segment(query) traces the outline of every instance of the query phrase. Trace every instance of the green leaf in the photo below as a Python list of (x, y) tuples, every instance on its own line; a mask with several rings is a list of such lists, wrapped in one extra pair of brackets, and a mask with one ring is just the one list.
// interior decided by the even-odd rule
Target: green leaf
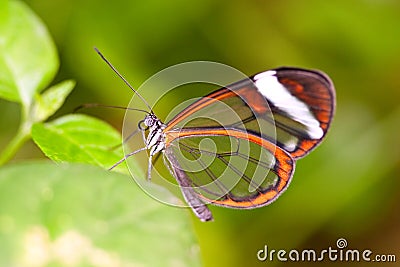
[(54, 114), (62, 105), (67, 97), (73, 89), (75, 85), (75, 82), (71, 80), (67, 80), (53, 86), (48, 89), (41, 95), (37, 95), (33, 111), (33, 120), (37, 122), (44, 121), (50, 116)]
[(45, 26), (41, 21), (23, 2), (17, 1), (10, 1), (8, 5), (3, 4), (6, 8), (1, 11), (0, 28), (0, 97), (4, 98), (11, 101), (22, 103), (27, 107), (29, 107), (35, 94), (42, 90), (50, 83), (59, 67), (56, 48)]
[(199, 249), (189, 215), (191, 211), (171, 207), (154, 200), (141, 190), (128, 176), (102, 170), (96, 167), (74, 164), (62, 164), (58, 166), (50, 162), (45, 161), (10, 165), (0, 169), (0, 200), (1, 204), (0, 215), (0, 266), (111, 266), (115, 267), (124, 266), (200, 266)]
[(98, 119), (85, 115), (77, 114), (63, 116), (51, 122), (34, 124), (32, 128), (32, 137), (34, 141), (49, 158), (58, 162), (78, 162), (87, 163), (105, 168), (110, 167), (123, 157), (122, 149), (111, 149), (121, 143), (121, 137), (118, 131), (117, 131), (108, 124)]

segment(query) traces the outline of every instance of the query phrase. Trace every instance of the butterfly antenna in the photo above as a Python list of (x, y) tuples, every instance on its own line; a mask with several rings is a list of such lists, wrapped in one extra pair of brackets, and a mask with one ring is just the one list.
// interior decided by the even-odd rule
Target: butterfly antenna
[(107, 64), (123, 81), (134, 93), (134, 94), (138, 95), (138, 96), (149, 109), (150, 111), (150, 113), (152, 113), (152, 109), (146, 100), (138, 93), (136, 89), (134, 89), (131, 85), (118, 71), (105, 57), (96, 47), (94, 49), (99, 55)]
[(73, 110), (73, 113), (75, 113), (81, 110), (81, 109), (90, 108), (101, 107), (106, 108), (110, 108), (121, 109), (126, 110), (137, 111), (149, 114), (151, 112), (149, 112), (145, 110), (133, 108), (118, 106), (110, 105), (106, 105), (95, 103), (85, 103), (87, 104), (83, 104), (77, 107)]

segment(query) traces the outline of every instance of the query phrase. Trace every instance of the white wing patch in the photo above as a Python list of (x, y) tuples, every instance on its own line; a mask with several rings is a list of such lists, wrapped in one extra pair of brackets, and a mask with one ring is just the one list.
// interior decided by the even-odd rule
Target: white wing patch
[(261, 94), (274, 104), (274, 106), (283, 111), (288, 116), (295, 121), (299, 122), (306, 127), (307, 133), (311, 139), (318, 139), (322, 138), (323, 134), (323, 130), (320, 126), (319, 121), (315, 117), (306, 104), (291, 94), (278, 80), (276, 75), (276, 71), (271, 70), (258, 74), (254, 77), (255, 83), (257, 87)]

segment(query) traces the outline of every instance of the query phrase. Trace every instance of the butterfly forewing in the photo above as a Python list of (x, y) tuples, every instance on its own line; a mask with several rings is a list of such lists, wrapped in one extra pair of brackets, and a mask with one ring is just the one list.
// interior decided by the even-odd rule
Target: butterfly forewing
[(250, 78), (220, 89), (202, 98), (186, 108), (168, 123), (166, 130), (186, 128), (228, 127), (245, 130), (255, 134), (276, 144), (291, 154), (295, 158), (303, 157), (319, 144), (327, 132), (334, 113), (335, 101), (335, 95), (333, 85), (329, 78), (321, 72), (294, 68), (281, 68), (257, 74)]

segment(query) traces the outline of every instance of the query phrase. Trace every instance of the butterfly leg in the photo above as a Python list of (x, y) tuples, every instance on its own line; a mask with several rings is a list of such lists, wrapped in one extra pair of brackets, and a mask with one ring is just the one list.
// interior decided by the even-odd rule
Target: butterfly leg
[(144, 143), (146, 144), (145, 130), (140, 130), (142, 134), (142, 138)]
[(148, 148), (145, 147), (141, 148), (135, 151), (131, 152), (127, 154), (121, 159), (109, 168), (108, 170), (111, 170), (120, 164), (127, 159), (127, 158), (147, 149)]
[(151, 154), (150, 153), (148, 163), (147, 176), (147, 180), (150, 181), (151, 181), (151, 173), (153, 165), (152, 164), (153, 155)]

